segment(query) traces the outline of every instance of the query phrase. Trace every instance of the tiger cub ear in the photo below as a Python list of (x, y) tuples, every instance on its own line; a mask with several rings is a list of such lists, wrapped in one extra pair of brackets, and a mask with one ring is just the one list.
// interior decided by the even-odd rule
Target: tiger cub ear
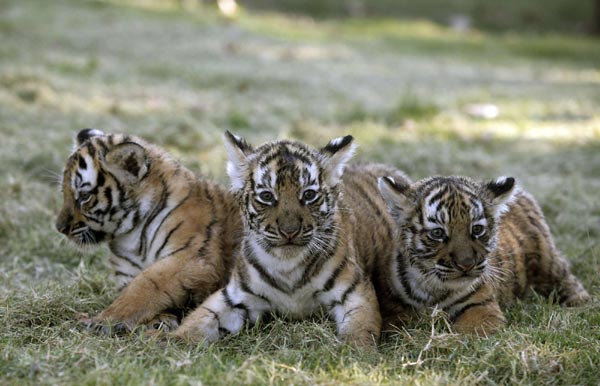
[(79, 131), (74, 140), (73, 147), (73, 151), (83, 144), (85, 142), (91, 138), (97, 136), (101, 136), (106, 135), (102, 131), (95, 129), (87, 128), (80, 131)]
[(132, 142), (125, 142), (115, 146), (105, 154), (104, 159), (106, 169), (116, 177), (120, 182), (132, 184), (142, 179), (148, 171), (147, 156), (145, 149), (139, 144)]
[(330, 186), (336, 186), (340, 181), (347, 163), (354, 153), (357, 145), (353, 143), (353, 138), (350, 134), (346, 136), (337, 138), (332, 140), (324, 147), (320, 150), (321, 158), (321, 164), (325, 171), (326, 179)]
[(243, 189), (245, 182), (245, 174), (249, 167), (249, 161), (248, 156), (255, 150), (243, 138), (228, 131), (224, 131), (224, 141), (228, 157), (227, 168), (227, 172), (231, 180), (231, 187), (234, 192)]
[(389, 212), (396, 221), (400, 223), (405, 221), (408, 215), (408, 213), (412, 205), (412, 202), (409, 196), (411, 190), (409, 184), (405, 181), (396, 181), (393, 177), (388, 176), (378, 178), (378, 187), (388, 207)]
[(482, 183), (482, 193), (488, 200), (489, 204), (493, 209), (494, 214), (497, 218), (508, 209), (508, 205), (514, 196), (517, 186), (513, 177), (505, 177), (503, 176), (491, 181)]

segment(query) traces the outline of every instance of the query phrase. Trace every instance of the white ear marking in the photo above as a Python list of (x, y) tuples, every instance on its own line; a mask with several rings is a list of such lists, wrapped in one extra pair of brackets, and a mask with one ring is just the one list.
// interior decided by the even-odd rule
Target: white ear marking
[(97, 129), (86, 128), (79, 131), (77, 135), (75, 137), (73, 142), (72, 151), (73, 152), (86, 141), (91, 138), (95, 136), (101, 136), (106, 135), (101, 131)]
[(398, 223), (404, 222), (411, 205), (411, 201), (407, 195), (410, 188), (409, 184), (404, 181), (395, 181), (395, 179), (389, 176), (386, 176), (378, 178), (378, 188), (387, 205), (389, 212)]
[(226, 169), (231, 181), (231, 189), (235, 192), (241, 190), (244, 186), (246, 178), (245, 173), (246, 175), (249, 165), (249, 161), (248, 156), (253, 150), (251, 146), (241, 137), (233, 134), (226, 130), (223, 137), (228, 157), (227, 167)]
[(333, 186), (338, 184), (342, 177), (346, 164), (353, 155), (356, 149), (356, 144), (353, 143), (353, 137), (349, 135), (337, 138), (329, 142), (325, 147), (321, 149), (322, 162), (321, 163), (327, 174), (328, 183)]
[(514, 178), (502, 176), (494, 180), (484, 184), (484, 192), (489, 198), (495, 217), (498, 218), (509, 209), (509, 203), (513, 200), (518, 189)]

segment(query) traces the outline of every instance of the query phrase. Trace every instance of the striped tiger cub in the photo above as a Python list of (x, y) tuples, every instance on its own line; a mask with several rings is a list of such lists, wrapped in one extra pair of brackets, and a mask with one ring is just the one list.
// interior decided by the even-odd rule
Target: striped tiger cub
[(389, 262), (388, 277), (390, 292), (382, 304), (386, 315), (399, 316), (410, 314), (409, 310), (418, 310), (434, 306), (446, 312), (457, 331), (481, 334), (493, 333), (507, 322), (498, 304), (506, 305), (524, 296), (529, 288), (545, 296), (555, 295), (560, 303), (568, 306), (580, 304), (590, 298), (578, 279), (570, 272), (568, 262), (556, 248), (548, 226), (540, 209), (532, 196), (516, 187), (514, 178), (502, 177), (490, 182), (475, 182), (467, 177), (428, 177), (413, 184), (401, 179), (387, 177), (379, 179), (379, 187), (398, 226), (397, 257)]
[(64, 202), (56, 223), (58, 230), (80, 246), (94, 245), (106, 241), (111, 251), (110, 261), (120, 294), (111, 305), (94, 318), (85, 320), (89, 327), (99, 332), (130, 330), (141, 323), (151, 326), (163, 323), (167, 329), (178, 327), (177, 318), (166, 311), (180, 311), (189, 306), (199, 304), (210, 294), (224, 285), (241, 241), (242, 223), (237, 202), (227, 190), (205, 179), (200, 179), (161, 149), (136, 137), (120, 134), (105, 134), (99, 130), (85, 129), (77, 134), (75, 150), (66, 163), (61, 184)]
[[(389, 215), (387, 223), (377, 224), (370, 219), (357, 217), (352, 209), (357, 205), (363, 206), (360, 212), (386, 214), (386, 207), (377, 190), (377, 177), (395, 172), (392, 168), (381, 166), (351, 167), (347, 176), (344, 169), (355, 148), (352, 136), (335, 139), (318, 151), (298, 142), (281, 141), (269, 143), (254, 150), (243, 138), (225, 132), (225, 142), (229, 157), (227, 170), (232, 182), (232, 188), (239, 198), (245, 225), (245, 237), (230, 280), (225, 287), (212, 295), (183, 321), (175, 336), (186, 341), (215, 342), (222, 334), (237, 333), (247, 321), (254, 322), (263, 314), (273, 311), (299, 319), (323, 308), (336, 324), (339, 337), (348, 342), (360, 346), (373, 346), (379, 338), (381, 322), (378, 304), (369, 275), (374, 258), (373, 252), (361, 254), (360, 248), (378, 250), (372, 243), (377, 242), (380, 246), (391, 245), (394, 225)], [(366, 182), (361, 191), (346, 195), (343, 179), (355, 177), (354, 187)], [(358, 243), (356, 239), (367, 235), (368, 242)]]

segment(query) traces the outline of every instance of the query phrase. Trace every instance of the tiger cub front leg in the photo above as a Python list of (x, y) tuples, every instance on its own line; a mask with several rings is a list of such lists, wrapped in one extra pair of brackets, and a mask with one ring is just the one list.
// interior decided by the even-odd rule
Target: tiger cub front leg
[(486, 302), (469, 304), (454, 320), (454, 327), (457, 332), (461, 333), (474, 334), (484, 336), (495, 333), (506, 325), (506, 320), (496, 300), (490, 300)]
[(375, 348), (380, 336), (381, 328), (381, 317), (378, 303), (374, 289), (370, 281), (363, 279), (352, 292), (346, 292), (339, 301), (334, 302), (334, 306), (330, 308), (330, 313), (337, 324), (338, 336), (347, 342), (357, 347), (364, 347)]
[[(86, 324), (88, 329), (104, 334), (108, 334), (132, 331), (136, 326), (147, 324), (152, 328), (155, 324), (165, 326), (165, 330), (174, 330), (177, 326), (177, 318), (173, 315), (162, 313), (169, 308), (180, 308), (185, 302), (189, 295), (187, 290), (182, 284), (195, 282), (194, 288), (203, 289), (202, 285), (198, 286), (198, 277), (208, 276), (200, 269), (186, 266), (170, 258), (153, 264), (133, 279), (108, 308), (89, 320), (81, 320)], [(214, 290), (214, 282), (212, 286), (206, 286), (205, 291)]]
[(218, 340), (221, 335), (234, 334), (240, 331), (247, 320), (255, 322), (263, 311), (252, 307), (252, 303), (247, 294), (235, 289), (238, 288), (235, 282), (230, 282), (226, 287), (214, 293), (210, 296), (198, 307), (189, 315), (184, 319), (182, 325), (177, 329), (173, 335), (178, 339), (188, 342), (202, 342), (205, 344), (210, 344)]

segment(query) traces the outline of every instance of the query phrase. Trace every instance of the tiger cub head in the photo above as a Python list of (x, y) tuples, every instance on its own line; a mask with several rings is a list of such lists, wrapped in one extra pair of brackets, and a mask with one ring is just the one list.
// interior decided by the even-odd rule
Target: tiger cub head
[(77, 134), (75, 141), (75, 150), (68, 159), (62, 176), (61, 187), (63, 198), (63, 206), (56, 222), (57, 230), (79, 245), (93, 245), (112, 238), (117, 231), (125, 231), (133, 226), (135, 214), (134, 193), (136, 184), (148, 173), (147, 155), (145, 149), (131, 137), (120, 135), (106, 135), (101, 131), (93, 129), (84, 129)]
[(247, 230), (257, 243), (267, 252), (284, 259), (296, 256), (304, 250), (318, 250), (327, 246), (331, 236), (335, 232), (334, 219), (337, 208), (339, 186), (345, 165), (354, 152), (355, 146), (351, 135), (335, 139), (318, 151), (299, 142), (281, 141), (268, 143), (255, 149), (239, 136), (226, 132), (224, 137), (228, 155), (227, 171), (231, 179), (232, 189), (240, 199)]
[(379, 188), (392, 214), (399, 226), (399, 249), (405, 256), (408, 269), (416, 269), (428, 283), (434, 284), (438, 288), (447, 289), (469, 283), (485, 275), (494, 275), (493, 268), (488, 264), (487, 257), (496, 246), (498, 227), (501, 214), (506, 210), (515, 190), (515, 178), (501, 177), (493, 181), (479, 183), (464, 177), (432, 177), (421, 180), (411, 185), (395, 181), (390, 177), (384, 177), (379, 179)]

